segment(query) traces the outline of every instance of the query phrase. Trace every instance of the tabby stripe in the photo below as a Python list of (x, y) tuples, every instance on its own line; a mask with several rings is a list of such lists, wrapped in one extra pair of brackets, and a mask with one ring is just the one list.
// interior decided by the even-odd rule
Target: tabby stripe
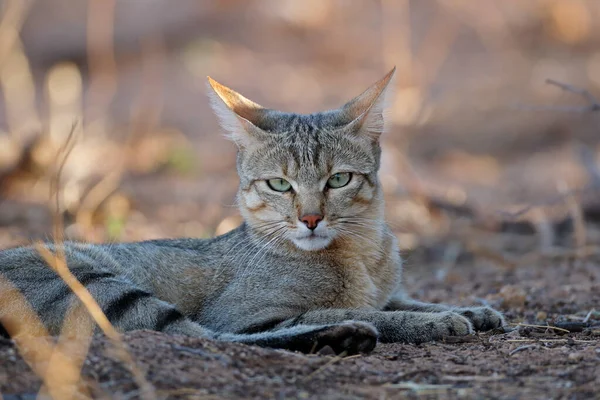
[[(52, 289), (53, 294), (48, 298), (43, 299), (43, 303), (38, 311), (42, 313), (57, 305), (55, 303), (71, 295), (72, 292), (68, 285), (62, 281), (60, 277), (56, 276), (52, 278), (56, 284)], [(83, 286), (87, 286), (99, 280), (114, 278), (114, 274), (107, 272), (82, 271), (78, 274), (74, 274), (76, 278)]]
[(110, 322), (117, 321), (124, 317), (128, 311), (136, 305), (138, 301), (152, 296), (152, 294), (143, 290), (135, 288), (120, 294), (121, 295), (104, 306), (103, 311)]
[(76, 274), (74, 275), (82, 285), (86, 286), (93, 282), (101, 279), (110, 278), (114, 278), (114, 274), (107, 272), (94, 272), (86, 271), (82, 273)]
[(161, 309), (161, 314), (157, 318), (155, 325), (155, 331), (163, 331), (164, 328), (173, 323), (185, 318), (181, 312), (174, 308), (169, 308), (167, 309)]

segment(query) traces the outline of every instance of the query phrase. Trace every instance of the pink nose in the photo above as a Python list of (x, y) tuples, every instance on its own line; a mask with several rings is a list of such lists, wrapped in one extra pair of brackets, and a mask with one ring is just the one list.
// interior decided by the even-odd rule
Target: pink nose
[(323, 220), (323, 216), (319, 214), (309, 214), (301, 217), (300, 219), (309, 229), (314, 230), (317, 226), (319, 222)]

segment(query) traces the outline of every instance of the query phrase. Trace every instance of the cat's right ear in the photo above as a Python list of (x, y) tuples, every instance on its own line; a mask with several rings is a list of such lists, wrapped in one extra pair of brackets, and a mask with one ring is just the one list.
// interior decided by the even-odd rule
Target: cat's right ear
[(241, 95), (233, 90), (217, 82), (211, 78), (207, 77), (210, 88), (208, 91), (211, 105), (228, 137), (236, 143), (240, 148), (246, 148), (267, 135), (259, 126), (264, 116), (266, 109)]

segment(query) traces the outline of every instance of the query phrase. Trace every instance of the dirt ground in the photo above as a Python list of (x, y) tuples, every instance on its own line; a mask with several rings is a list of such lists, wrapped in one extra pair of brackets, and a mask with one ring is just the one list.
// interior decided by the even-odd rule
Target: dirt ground
[[(600, 3), (595, 0), (493, 1), (353, 1), (351, 6), (317, 0), (253, 0), (201, 1), (191, 0), (140, 2), (46, 0), (36, 3), (23, 23), (19, 43), (10, 50), (2, 37), (0, 117), (0, 249), (53, 237), (54, 180), (72, 120), (79, 120), (74, 147), (63, 169), (57, 199), (66, 237), (88, 241), (129, 241), (171, 237), (208, 237), (228, 231), (241, 221), (234, 205), (237, 182), (234, 145), (223, 139), (205, 93), (207, 74), (263, 105), (287, 111), (308, 112), (340, 106), (397, 64), (396, 92), (390, 102), (388, 131), (384, 134), (381, 178), (386, 198), (386, 216), (403, 249), (406, 291), (419, 300), (465, 305), (489, 305), (502, 311), (510, 324), (505, 330), (421, 345), (379, 344), (371, 354), (348, 357), (309, 355), (146, 332), (125, 333), (124, 342), (134, 362), (126, 362), (107, 337), (95, 336), (82, 368), (81, 394), (97, 398), (183, 398), (196, 399), (239, 398), (355, 398), (600, 399), (600, 59)], [(38, 397), (47, 365), (35, 373), (23, 360), (32, 350), (0, 338), (0, 400), (30, 400)], [(549, 78), (575, 86), (575, 91), (544, 83)], [(1, 25), (19, 12), (2, 14), (0, 34), (13, 32)], [(577, 92), (577, 88), (589, 89), (592, 97)]]

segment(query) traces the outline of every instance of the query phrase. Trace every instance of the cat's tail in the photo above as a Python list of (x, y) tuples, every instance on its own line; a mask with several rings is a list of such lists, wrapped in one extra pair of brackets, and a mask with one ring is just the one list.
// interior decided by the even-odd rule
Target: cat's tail
[[(325, 325), (302, 325), (270, 331), (250, 334), (214, 333), (190, 322), (200, 332), (193, 332), (195, 336), (205, 337), (228, 342), (240, 343), (307, 353), (314, 353), (328, 347), (336, 354), (351, 355), (361, 353), (367, 353), (373, 350), (376, 346), (378, 335), (377, 331), (373, 325), (364, 322), (350, 321), (337, 324)], [(10, 338), (9, 334), (0, 322), (0, 337)]]
[(335, 354), (353, 355), (359, 353), (367, 353), (373, 350), (377, 343), (378, 333), (375, 327), (368, 323), (353, 321), (342, 322), (342, 323), (327, 325), (299, 325), (292, 327), (251, 334), (234, 334), (226, 333), (218, 334), (214, 339), (230, 342), (234, 342), (273, 348), (277, 348), (306, 353), (312, 353), (317, 352), (326, 347), (331, 348)]

